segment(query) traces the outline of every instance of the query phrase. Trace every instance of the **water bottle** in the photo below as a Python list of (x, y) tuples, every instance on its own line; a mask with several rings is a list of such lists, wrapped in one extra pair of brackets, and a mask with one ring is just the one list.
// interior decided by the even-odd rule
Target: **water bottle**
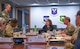
[(34, 28), (34, 32), (37, 32), (37, 26), (35, 24)]
[(23, 33), (24, 35), (26, 33), (26, 29), (27, 25), (25, 24), (23, 24), (23, 29), (22, 27)]
[(23, 34), (27, 33), (26, 32), (26, 27), (22, 27), (24, 28), (21, 30), (23, 30)]

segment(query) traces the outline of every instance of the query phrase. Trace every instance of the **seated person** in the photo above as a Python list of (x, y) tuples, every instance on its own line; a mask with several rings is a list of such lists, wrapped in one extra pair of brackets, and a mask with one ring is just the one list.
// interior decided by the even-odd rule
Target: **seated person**
[[(76, 20), (78, 25), (77, 28), (78, 26), (79, 30), (77, 34), (78, 34), (75, 41), (74, 48), (75, 49), (80, 49), (80, 15), (80, 11), (78, 11), (77, 16), (77, 20)], [(74, 34), (74, 36), (75, 36), (75, 35)], [(73, 36), (73, 38), (74, 38), (74, 37)]]
[(13, 32), (14, 32), (13, 28), (17, 26), (17, 20), (14, 18), (12, 18), (6, 26), (3, 36), (6, 37), (13, 37)]
[(5, 29), (6, 25), (6, 20), (4, 18), (0, 17), (0, 37), (3, 37), (3, 33)]
[(64, 17), (64, 24), (68, 26), (63, 30), (63, 33), (68, 34), (66, 35), (72, 36), (75, 29), (75, 28), (70, 22), (70, 18), (65, 16)]
[(39, 30), (39, 34), (43, 32), (52, 31), (54, 30), (52, 29), (55, 29), (53, 25), (52, 26), (52, 21), (50, 19), (46, 19), (46, 22), (42, 29), (43, 30)]
[[(79, 30), (80, 30), (80, 11), (78, 11), (77, 15), (76, 15), (76, 26), (78, 27), (75, 30), (72, 36), (69, 36), (65, 34), (62, 34), (62, 35), (64, 39), (70, 41), (70, 42), (66, 42), (65, 47), (66, 49), (73, 49), (74, 48), (74, 49), (78, 49), (78, 47), (80, 46), (77, 42), (77, 41), (80, 41), (77, 39), (80, 36), (78, 35), (80, 33)], [(76, 46), (78, 46), (77, 48)], [(75, 44), (75, 47), (74, 44)], [(77, 41), (76, 41), (77, 40)], [(76, 41), (76, 42), (75, 41)], [(80, 49), (80, 48), (79, 49)]]

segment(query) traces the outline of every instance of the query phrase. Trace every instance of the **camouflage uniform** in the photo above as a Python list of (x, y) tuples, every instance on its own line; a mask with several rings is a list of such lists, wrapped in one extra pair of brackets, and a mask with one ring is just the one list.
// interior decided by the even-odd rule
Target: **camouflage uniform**
[(65, 31), (67, 35), (72, 36), (75, 29), (75, 27), (71, 24), (69, 22), (69, 24), (64, 31), (64, 33)]
[(72, 43), (74, 43), (77, 38), (80, 27), (79, 25), (75, 30), (74, 34), (72, 36)]
[[(75, 31), (75, 27), (71, 24), (69, 24), (64, 31), (65, 31), (68, 36), (73, 36), (73, 35)], [(65, 45), (66, 49), (73, 49), (74, 45), (70, 42), (72, 41), (66, 41)]]
[(10, 18), (9, 17), (9, 13), (7, 13), (4, 11), (3, 10), (0, 14), (1, 18), (2, 17), (8, 22)]
[(13, 37), (13, 31), (14, 33), (13, 28), (9, 23), (8, 23), (3, 34), (3, 37)]
[(74, 44), (77, 38), (79, 29), (80, 29), (80, 26), (78, 26), (75, 30), (72, 36), (72, 40), (68, 42), (66, 42), (65, 47), (66, 45), (66, 49), (74, 49)]

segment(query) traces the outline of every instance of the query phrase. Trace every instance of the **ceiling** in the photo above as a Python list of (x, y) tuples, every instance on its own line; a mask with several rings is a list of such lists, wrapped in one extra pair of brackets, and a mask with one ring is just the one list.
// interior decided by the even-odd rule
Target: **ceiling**
[(0, 0), (0, 1), (5, 2), (10, 2), (11, 4), (15, 4), (19, 6), (40, 6), (53, 5), (80, 5), (80, 0)]

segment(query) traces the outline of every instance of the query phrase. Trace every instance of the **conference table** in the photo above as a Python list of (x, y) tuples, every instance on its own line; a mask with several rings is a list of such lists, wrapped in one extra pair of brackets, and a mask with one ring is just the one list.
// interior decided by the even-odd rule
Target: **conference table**
[(13, 49), (13, 39), (12, 38), (8, 38), (0, 37), (0, 49)]
[(64, 49), (65, 41), (62, 37), (56, 37), (45, 39), (47, 38), (42, 38), (42, 35), (35, 35), (37, 34), (33, 35), (35, 34), (31, 35), (33, 34), (29, 35), (31, 34), (27, 35), (29, 34), (26, 35), (28, 40), (26, 43), (26, 47), (27, 45), (26, 49), (51, 49), (55, 48), (60, 49)]
[[(22, 36), (18, 36), (10, 38), (0, 38), (0, 45), (5, 44), (11, 45), (11, 49), (13, 49), (14, 41), (13, 43), (13, 38), (23, 38), (24, 39), (23, 46), (24, 44), (24, 48), (21, 49), (56, 49), (54, 48), (59, 49), (64, 49), (65, 41), (65, 40), (61, 38), (63, 37), (58, 37), (46, 38), (48, 39), (44, 38), (42, 37), (44, 36), (37, 34), (33, 33), (35, 34), (30, 33), (32, 34), (29, 33), (27, 33)], [(0, 47), (1, 49), (1, 45)], [(24, 35), (25, 35), (25, 36), (24, 37)], [(16, 46), (17, 46), (17, 45), (16, 44)]]

